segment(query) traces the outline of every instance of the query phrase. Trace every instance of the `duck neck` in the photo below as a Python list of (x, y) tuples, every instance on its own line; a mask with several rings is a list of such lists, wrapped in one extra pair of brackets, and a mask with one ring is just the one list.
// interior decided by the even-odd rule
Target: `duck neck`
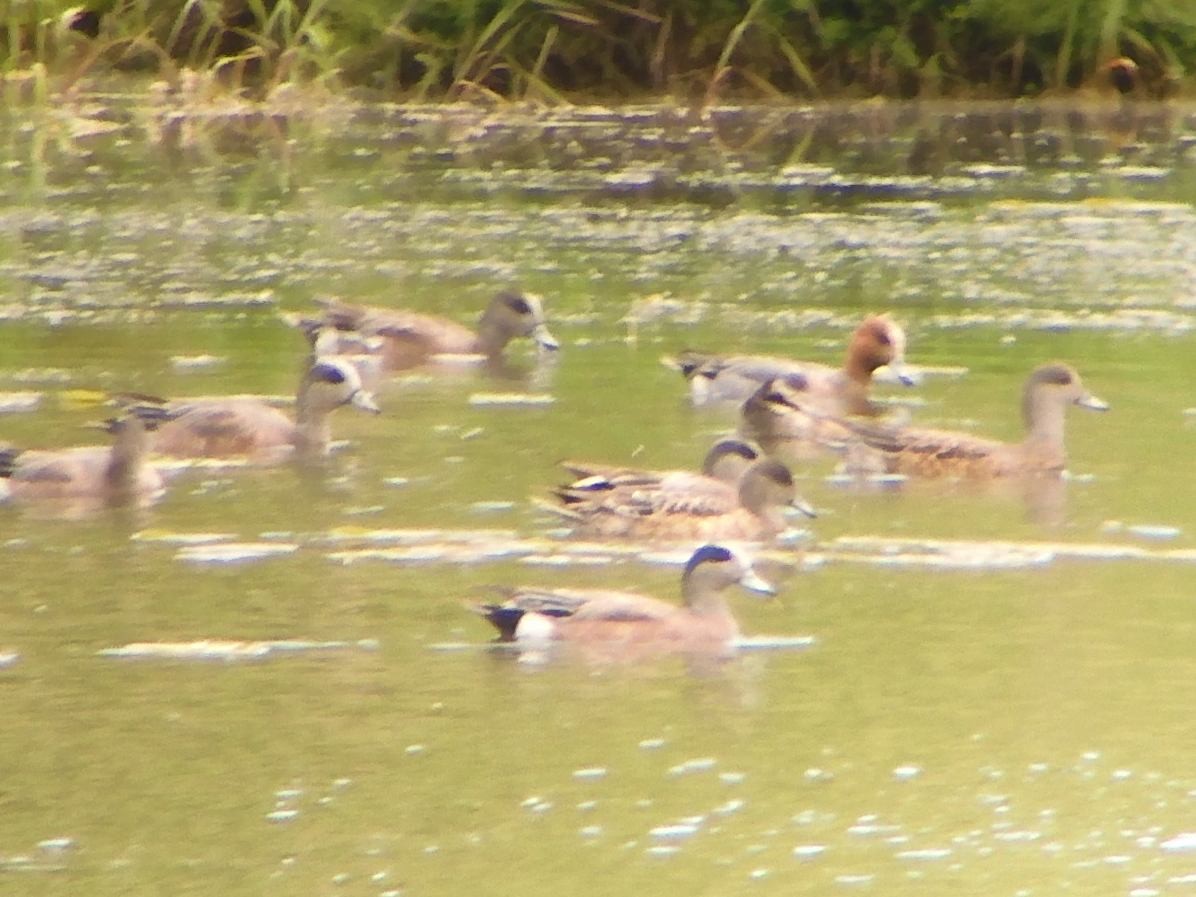
[(1053, 401), (1029, 391), (1024, 398), (1023, 411), (1026, 428), (1026, 434), (1023, 443), (1026, 449), (1040, 456), (1047, 457), (1061, 464), (1065, 459), (1065, 448), (1064, 439), (1066, 410), (1065, 406), (1057, 401)]
[(712, 462), (707, 462), (704, 466), (703, 473), (707, 476), (732, 485), (736, 484), (740, 481), (751, 461), (738, 454), (730, 453), (719, 457)]
[(475, 345), (477, 352), (491, 358), (496, 358), (501, 355), (511, 336), (502, 325), (491, 306), (484, 312), (479, 320)]
[(767, 483), (754, 476), (746, 475), (741, 482), (739, 492), (739, 499), (741, 507), (766, 523), (772, 531), (779, 532), (785, 529), (783, 510), (772, 497)]
[(296, 401), (296, 434), (295, 443), (297, 451), (301, 453), (317, 455), (327, 451), (331, 436), (328, 410), (320, 407), (311, 402), (306, 390), (301, 388)]
[(713, 587), (698, 575), (685, 579), (682, 584), (682, 596), (684, 604), (690, 612), (705, 619), (714, 619), (719, 620), (730, 626), (733, 632), (738, 632), (738, 627), (722, 595), (721, 590)]
[(107, 485), (111, 491), (122, 494), (129, 493), (136, 488), (148, 449), (149, 437), (140, 421), (131, 416), (123, 424), (111, 448), (110, 457), (105, 473)]
[(771, 411), (762, 400), (755, 396), (751, 396), (742, 407), (740, 432), (745, 439), (759, 442), (762, 437), (767, 437), (773, 428), (769, 426), (773, 415)]
[(873, 372), (882, 365), (873, 357), (862, 350), (854, 343), (849, 346), (844, 362), (843, 371), (849, 381), (860, 386), (866, 387), (871, 383)]

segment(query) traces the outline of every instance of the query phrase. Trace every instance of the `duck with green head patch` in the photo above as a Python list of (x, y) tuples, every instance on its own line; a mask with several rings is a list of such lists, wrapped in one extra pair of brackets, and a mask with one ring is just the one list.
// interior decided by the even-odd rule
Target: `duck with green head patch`
[(469, 604), (471, 610), (486, 618), (499, 632), (499, 640), (529, 645), (557, 642), (599, 645), (609, 650), (633, 649), (727, 653), (741, 633), (722, 593), (736, 583), (747, 590), (765, 595), (775, 595), (775, 589), (755, 572), (749, 560), (740, 551), (708, 543), (695, 551), (684, 568), (681, 580), (682, 605), (677, 605), (637, 593), (607, 590), (516, 588), (502, 590), (503, 601)]
[(257, 462), (274, 462), (294, 456), (317, 457), (327, 453), (330, 441), (330, 413), (346, 404), (373, 414), (380, 413), (374, 397), (362, 384), (358, 370), (348, 361), (334, 355), (314, 359), (304, 373), (297, 393), (294, 418), (257, 398), (208, 398), (167, 402), (140, 397), (130, 408), (156, 430), (153, 450), (164, 455), (187, 458), (217, 458), (244, 457)]

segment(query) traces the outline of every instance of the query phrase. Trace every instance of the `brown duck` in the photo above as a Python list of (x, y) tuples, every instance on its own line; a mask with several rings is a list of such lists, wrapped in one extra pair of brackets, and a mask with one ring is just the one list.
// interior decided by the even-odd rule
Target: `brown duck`
[(659, 540), (768, 540), (786, 528), (785, 509), (794, 508), (808, 516), (815, 516), (810, 506), (798, 498), (791, 473), (785, 465), (775, 460), (761, 460), (753, 463), (742, 476), (737, 489), (738, 502), (733, 508), (720, 501), (666, 500), (655, 490), (627, 490), (606, 494), (563, 488), (555, 493), (560, 505), (553, 508), (555, 512), (575, 521), (573, 534), (593, 538), (628, 537)]
[(151, 438), (141, 420), (133, 415), (107, 422), (106, 428), (115, 435), (111, 446), (92, 446), (42, 451), (26, 451), (10, 448), (0, 451), (0, 477), (5, 478), (7, 496), (18, 501), (93, 500), (96, 505), (110, 504), (141, 503), (157, 497), (163, 491), (163, 481), (159, 473), (147, 463)]
[(390, 371), (404, 370), (424, 363), (436, 355), (476, 355), (497, 363), (511, 339), (530, 337), (544, 350), (557, 350), (559, 345), (546, 326), (541, 299), (533, 294), (508, 290), (500, 292), (491, 299), (474, 330), (446, 318), (404, 310), (352, 305), (335, 300), (322, 301), (323, 311), (319, 323), (342, 332), (352, 332), (356, 351), (364, 351), (375, 339), (379, 339), (384, 368)]
[(295, 419), (261, 400), (253, 398), (209, 398), (169, 402), (141, 397), (132, 410), (155, 427), (154, 450), (163, 455), (188, 458), (214, 458), (245, 457), (258, 462), (275, 462), (296, 454), (309, 457), (326, 454), (330, 440), (329, 415), (338, 407), (349, 404), (361, 410), (376, 414), (380, 411), (372, 395), (363, 387), (357, 368), (346, 359), (330, 356), (312, 360), (304, 375), (297, 393)]
[(685, 651), (725, 653), (731, 650), (740, 630), (721, 593), (736, 583), (750, 591), (772, 596), (776, 591), (754, 571), (749, 561), (740, 553), (718, 545), (705, 545), (693, 553), (683, 572), (681, 581), (682, 605), (676, 605), (636, 593), (607, 590), (583, 590), (520, 588), (504, 590), (502, 602), (467, 605), (494, 625), (501, 641), (514, 641), (525, 645), (558, 642), (599, 645), (613, 651), (654, 652)]
[(883, 429), (850, 424), (860, 443), (849, 451), (849, 465), (858, 469), (875, 470), (921, 477), (989, 478), (1031, 474), (1060, 474), (1066, 463), (1064, 436), (1066, 411), (1072, 405), (1103, 412), (1110, 406), (1086, 390), (1074, 368), (1061, 362), (1041, 365), (1030, 374), (1023, 391), (1022, 410), (1027, 435), (1018, 443), (1006, 443), (959, 432), (914, 428)]
[(743, 402), (763, 383), (773, 379), (797, 375), (805, 379), (810, 399), (830, 413), (841, 415), (854, 414), (875, 414), (875, 409), (869, 398), (873, 374), (879, 368), (887, 365), (904, 384), (911, 385), (917, 381), (904, 362), (906, 342), (904, 330), (887, 315), (874, 315), (867, 318), (857, 327), (848, 346), (843, 366), (836, 368), (823, 364), (770, 356), (724, 356), (685, 351), (672, 362), (686, 378), (694, 404), (725, 400)]
[(823, 411), (821, 405), (811, 397), (808, 382), (803, 374), (792, 374), (765, 381), (740, 407), (739, 435), (760, 445), (765, 454), (788, 461), (808, 460), (821, 454), (823, 449), (841, 450), (843, 444), (852, 434), (842, 418)]
[(738, 484), (751, 464), (760, 458), (754, 448), (741, 440), (727, 438), (715, 442), (705, 457), (701, 472), (685, 470), (648, 470), (566, 460), (562, 465), (578, 479), (558, 490), (558, 495), (567, 493), (579, 499), (622, 506), (654, 504), (664, 513), (683, 513), (697, 509), (708, 511), (733, 510), (739, 506)]

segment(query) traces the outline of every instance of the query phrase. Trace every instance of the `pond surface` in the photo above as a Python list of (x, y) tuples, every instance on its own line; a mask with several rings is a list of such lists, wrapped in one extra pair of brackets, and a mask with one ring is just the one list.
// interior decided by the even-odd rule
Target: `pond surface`
[[(179, 472), (154, 508), (67, 521), (0, 506), (0, 699), (0, 893), (607, 894), (1196, 894), (1196, 569), (1196, 336), (1196, 108), (874, 105), (805, 109), (514, 109), (358, 107), (240, 110), (188, 98), (155, 108), (100, 95), (68, 106), (0, 112), (0, 439), (37, 448), (85, 443), (96, 390), (131, 390), (168, 395), (292, 392), (303, 341), (277, 317), (328, 295), (473, 319), (494, 289), (514, 282), (541, 293), (563, 352), (548, 365), (517, 344), (510, 379), (428, 371), (394, 379), (380, 390), (381, 418), (339, 411), (333, 428), (349, 444), (321, 470), (200, 468)], [(684, 549), (652, 546), (570, 546), (534, 506), (566, 457), (692, 467), (734, 414), (686, 405), (682, 380), (658, 360), (689, 345), (835, 361), (858, 319), (885, 309), (907, 326), (910, 362), (928, 368), (921, 388), (881, 387), (920, 422), (1016, 439), (1021, 381), (1038, 362), (1066, 358), (1113, 411), (1069, 419), (1070, 478), (1046, 508), (1016, 493), (932, 485), (860, 490), (837, 482), (833, 457), (796, 470), (803, 494), (822, 512), (804, 542), (760, 553), (762, 572), (781, 585), (775, 603), (730, 599), (746, 634), (810, 638), (800, 650), (746, 650), (726, 664), (530, 662), (487, 647), (492, 633), (460, 606), (495, 582), (621, 587), (672, 598)]]

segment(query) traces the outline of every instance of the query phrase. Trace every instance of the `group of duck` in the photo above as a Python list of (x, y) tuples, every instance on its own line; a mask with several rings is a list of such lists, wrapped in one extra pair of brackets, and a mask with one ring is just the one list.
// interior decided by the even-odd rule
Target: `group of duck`
[[(826, 451), (836, 453), (849, 473), (973, 479), (1061, 477), (1065, 463), (1064, 420), (1070, 405), (1101, 411), (1109, 407), (1086, 390), (1076, 370), (1063, 363), (1042, 364), (1028, 376), (1021, 401), (1026, 435), (1019, 443), (1004, 443), (961, 432), (917, 428), (891, 415), (871, 397), (873, 375), (884, 367), (901, 384), (918, 382), (905, 361), (906, 334), (887, 314), (867, 317), (852, 334), (842, 367), (770, 356), (726, 356), (687, 351), (665, 360), (685, 377), (693, 404), (733, 403), (739, 407), (738, 433), (714, 442), (700, 471), (651, 470), (587, 461), (562, 462), (573, 479), (552, 490), (549, 506), (579, 537), (701, 543), (683, 570), (680, 605), (629, 592), (527, 588), (506, 590), (496, 601), (469, 605), (496, 627), (502, 640), (530, 644), (581, 642), (724, 653), (733, 648), (740, 631), (721, 594), (734, 583), (758, 593), (773, 594), (741, 549), (722, 544), (770, 541), (788, 528), (788, 514), (816, 514), (798, 495), (789, 465)], [(0, 470), (8, 500), (33, 504), (84, 501), (98, 506), (147, 503), (162, 494), (165, 484), (153, 458), (238, 458), (257, 465), (324, 456), (330, 447), (329, 414), (343, 405), (378, 414), (373, 388), (385, 375), (452, 357), (498, 367), (511, 340), (527, 336), (545, 353), (559, 348), (547, 325), (539, 297), (510, 289), (493, 296), (474, 331), (446, 318), (406, 311), (323, 301), (316, 315), (287, 318), (306, 335), (310, 350), (291, 415), (261, 399), (242, 397), (171, 401), (135, 393), (112, 397), (120, 412), (102, 425), (114, 436), (110, 446), (41, 451), (0, 448)]]

